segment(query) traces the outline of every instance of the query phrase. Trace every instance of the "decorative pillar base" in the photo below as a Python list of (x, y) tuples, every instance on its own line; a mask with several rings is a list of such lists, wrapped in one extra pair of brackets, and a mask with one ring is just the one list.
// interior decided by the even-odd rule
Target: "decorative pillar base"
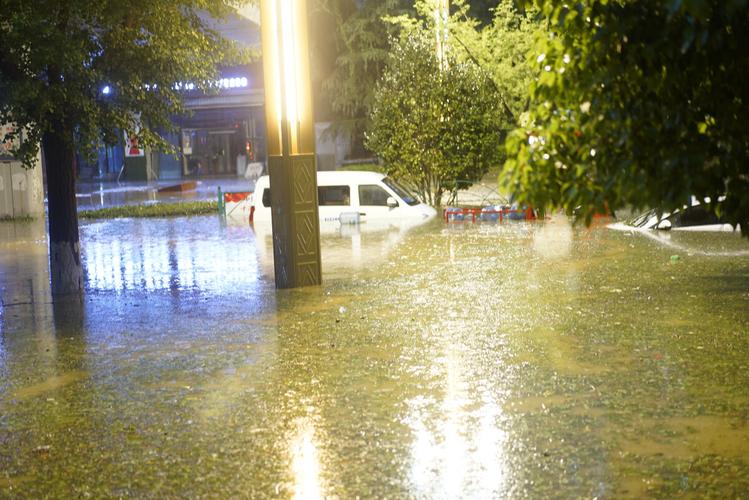
[(285, 156), (269, 156), (269, 168), (274, 258), (275, 282), (277, 288), (292, 288), (321, 284), (321, 268), (318, 200), (315, 158), (314, 153)]

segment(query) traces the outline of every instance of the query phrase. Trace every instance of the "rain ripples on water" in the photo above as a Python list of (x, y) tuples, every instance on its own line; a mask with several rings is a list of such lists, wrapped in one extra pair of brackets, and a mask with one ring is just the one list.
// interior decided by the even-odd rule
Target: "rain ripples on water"
[(741, 496), (749, 489), (749, 247), (735, 234), (646, 233), (572, 227), (564, 217), (537, 223), (430, 223), (424, 226), (373, 231), (350, 226), (322, 237), (324, 282), (320, 288), (275, 291), (269, 232), (208, 217), (187, 218), (85, 222), (80, 228), (87, 287), (82, 299), (50, 300), (44, 223), (0, 223), (0, 496), (170, 496), (426, 497)]

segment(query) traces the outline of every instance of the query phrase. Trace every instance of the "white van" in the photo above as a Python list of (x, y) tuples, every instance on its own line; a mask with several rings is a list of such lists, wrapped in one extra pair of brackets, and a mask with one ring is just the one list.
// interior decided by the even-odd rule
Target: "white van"
[[(422, 221), (433, 218), (436, 214), (436, 209), (422, 203), (405, 188), (393, 180), (380, 173), (363, 171), (324, 171), (317, 173), (319, 213), (321, 226), (333, 223), (360, 223), (410, 219)], [(270, 193), (269, 176), (262, 176), (257, 180), (251, 201), (250, 222), (262, 223), (271, 221)]]

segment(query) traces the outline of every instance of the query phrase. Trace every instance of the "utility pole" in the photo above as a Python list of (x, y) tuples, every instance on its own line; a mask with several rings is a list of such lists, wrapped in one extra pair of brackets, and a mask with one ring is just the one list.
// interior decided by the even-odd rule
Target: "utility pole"
[(312, 115), (308, 48), (306, 0), (261, 0), (261, 20), (267, 131), (275, 279), (276, 288), (291, 288), (321, 284), (321, 267), (318, 200), (316, 171), (314, 119)]
[(447, 67), (448, 63), (447, 58), (447, 47), (449, 31), (448, 25), (449, 15), (449, 0), (435, 0), (435, 6), (434, 12), (436, 45), (436, 53), (440, 68), (443, 72)]

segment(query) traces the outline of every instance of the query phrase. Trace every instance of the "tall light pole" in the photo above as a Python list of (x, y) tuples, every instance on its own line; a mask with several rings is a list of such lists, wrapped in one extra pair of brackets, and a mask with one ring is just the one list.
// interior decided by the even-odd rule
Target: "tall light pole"
[(321, 271), (318, 200), (316, 171), (314, 118), (312, 114), (308, 46), (306, 0), (261, 0), (261, 20), (267, 138), (271, 201), (275, 280), (277, 289), (321, 284)]

